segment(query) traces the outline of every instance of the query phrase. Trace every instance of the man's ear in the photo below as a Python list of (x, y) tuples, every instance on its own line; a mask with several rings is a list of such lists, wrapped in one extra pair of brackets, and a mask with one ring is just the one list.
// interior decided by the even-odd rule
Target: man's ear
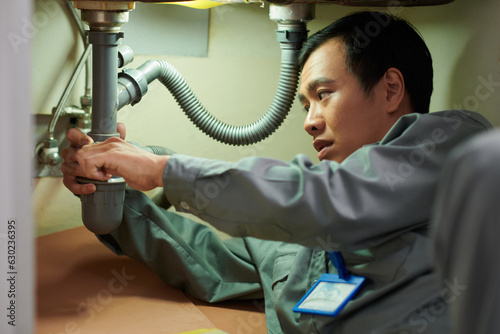
[(392, 67), (385, 72), (384, 78), (386, 94), (387, 112), (389, 113), (393, 113), (398, 110), (405, 96), (405, 91), (406, 93), (404, 78), (400, 70), (396, 68)]

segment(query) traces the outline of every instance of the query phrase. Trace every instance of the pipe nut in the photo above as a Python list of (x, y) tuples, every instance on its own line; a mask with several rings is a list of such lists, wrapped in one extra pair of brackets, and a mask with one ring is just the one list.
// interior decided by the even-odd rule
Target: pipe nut
[(308, 3), (293, 3), (286, 5), (281, 5), (271, 4), (269, 11), (269, 18), (274, 21), (278, 23), (300, 22), (304, 22), (306, 23), (314, 19), (315, 13), (314, 15), (315, 8), (314, 4)]
[(58, 165), (61, 160), (61, 156), (59, 154), (59, 142), (55, 139), (48, 139), (41, 143), (40, 143), (37, 150), (39, 157), (39, 162), (43, 164), (47, 164), (53, 166)]
[(92, 96), (88, 95), (83, 95), (85, 96), (81, 96), (80, 101), (82, 108), (84, 108), (84, 109), (92, 106)]
[(129, 11), (117, 11), (95, 10), (81, 10), (81, 19), (89, 25), (91, 31), (95, 31), (110, 32), (119, 31), (121, 26), (129, 21)]

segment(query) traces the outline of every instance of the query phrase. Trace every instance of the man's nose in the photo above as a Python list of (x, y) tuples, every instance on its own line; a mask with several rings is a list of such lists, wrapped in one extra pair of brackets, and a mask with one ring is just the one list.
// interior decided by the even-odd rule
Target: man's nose
[(311, 107), (308, 112), (304, 123), (304, 128), (307, 133), (313, 137), (324, 130), (325, 126), (325, 122), (321, 114), (320, 110), (316, 109), (317, 108), (314, 109)]

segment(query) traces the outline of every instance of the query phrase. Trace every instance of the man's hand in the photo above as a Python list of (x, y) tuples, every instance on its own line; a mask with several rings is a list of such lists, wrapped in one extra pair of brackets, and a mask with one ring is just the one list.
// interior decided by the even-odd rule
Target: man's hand
[(77, 195), (84, 195), (94, 193), (97, 187), (93, 184), (79, 184), (76, 180), (77, 175), (74, 170), (79, 166), (77, 162), (73, 160), (69, 160), (68, 156), (72, 156), (83, 146), (93, 144), (93, 139), (76, 129), (71, 129), (65, 134), (71, 145), (62, 151), (62, 157), (64, 158), (64, 162), (61, 167), (63, 174), (63, 182), (70, 191)]
[(152, 154), (124, 141), (125, 129), (121, 123), (118, 128), (121, 138), (111, 138), (101, 143), (94, 144), (92, 139), (77, 129), (70, 129), (66, 134), (71, 146), (63, 150), (62, 154), (65, 161), (61, 168), (64, 175), (64, 185), (76, 195), (92, 194), (95, 190), (95, 184), (79, 184), (76, 180), (77, 176), (103, 181), (110, 179), (112, 175), (123, 177), (129, 186), (138, 190), (150, 190), (163, 185), (162, 178), (163, 172), (169, 156), (159, 156)]

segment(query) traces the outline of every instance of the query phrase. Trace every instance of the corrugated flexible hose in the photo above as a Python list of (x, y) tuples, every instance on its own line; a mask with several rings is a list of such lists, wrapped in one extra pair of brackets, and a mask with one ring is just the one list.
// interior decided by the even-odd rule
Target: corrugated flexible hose
[(231, 145), (248, 145), (256, 143), (266, 138), (274, 132), (283, 122), (292, 106), (298, 84), (299, 76), (299, 72), (296, 66), (292, 64), (283, 62), (281, 64), (278, 87), (271, 105), (265, 114), (258, 120), (250, 125), (240, 126), (229, 125), (218, 119), (208, 112), (195, 95), (181, 74), (170, 64), (164, 61), (154, 60), (150, 60), (143, 64), (138, 69), (145, 77), (148, 83), (157, 78), (171, 93), (181, 108), (188, 117), (199, 129), (212, 138), (223, 143)]

